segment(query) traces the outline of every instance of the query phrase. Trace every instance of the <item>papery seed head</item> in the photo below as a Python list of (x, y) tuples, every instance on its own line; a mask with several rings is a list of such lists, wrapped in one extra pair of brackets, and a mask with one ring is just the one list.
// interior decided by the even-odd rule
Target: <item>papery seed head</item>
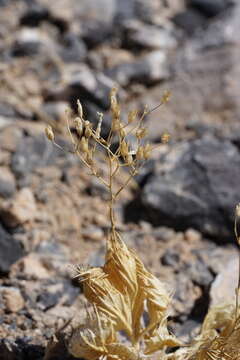
[(129, 124), (135, 121), (136, 119), (137, 114), (137, 110), (131, 110), (128, 114), (128, 122)]
[(95, 134), (96, 138), (99, 139), (101, 134), (101, 129), (103, 118), (103, 113), (99, 112), (97, 112), (97, 114), (99, 118), (98, 124), (96, 129)]
[(136, 159), (139, 160), (143, 160), (144, 158), (143, 146), (139, 146), (139, 148), (137, 150), (136, 155)]
[(143, 155), (145, 160), (146, 160), (150, 157), (152, 149), (152, 148), (150, 144), (146, 144), (143, 148)]
[(86, 137), (82, 137), (80, 141), (80, 149), (81, 149), (83, 153), (88, 153), (88, 139)]
[(77, 134), (81, 137), (83, 132), (83, 123), (80, 117), (77, 117), (74, 119), (74, 123)]
[(80, 118), (83, 119), (83, 109), (79, 99), (77, 101), (78, 113)]
[(169, 102), (170, 97), (171, 95), (171, 93), (168, 89), (166, 92), (165, 90), (161, 100), (162, 103), (165, 104), (168, 102)]
[(129, 166), (130, 165), (133, 163), (133, 156), (129, 153), (126, 158), (126, 162)]
[(51, 141), (54, 141), (54, 135), (52, 127), (49, 125), (45, 128), (45, 133), (47, 138)]
[(147, 129), (145, 128), (141, 128), (137, 129), (136, 133), (136, 137), (139, 139), (140, 139), (144, 138), (147, 134)]
[(166, 132), (162, 134), (161, 137), (161, 142), (164, 144), (168, 143), (170, 139), (170, 134)]
[(126, 134), (123, 124), (120, 123), (120, 127), (119, 132), (120, 137), (123, 138), (127, 135)]
[(115, 132), (119, 131), (120, 127), (120, 120), (117, 118), (113, 118), (112, 125), (112, 131), (116, 131)]
[(92, 133), (92, 126), (90, 122), (88, 121), (84, 121), (84, 125), (85, 129), (84, 134), (86, 138), (87, 138), (91, 137)]
[(128, 145), (124, 139), (121, 143), (120, 148), (121, 155), (124, 157), (127, 157), (129, 152)]
[(235, 214), (237, 218), (240, 218), (240, 203), (236, 205)]

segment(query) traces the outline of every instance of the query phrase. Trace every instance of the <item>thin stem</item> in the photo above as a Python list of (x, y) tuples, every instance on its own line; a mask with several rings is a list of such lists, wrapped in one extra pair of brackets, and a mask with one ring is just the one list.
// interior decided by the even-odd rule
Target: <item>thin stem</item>
[(114, 210), (114, 201), (115, 199), (113, 195), (113, 177), (112, 160), (111, 155), (109, 151), (108, 152), (109, 170), (109, 190), (110, 196), (109, 209), (109, 213), (111, 225), (111, 229), (114, 234), (115, 231), (115, 227)]
[(135, 175), (136, 175), (137, 171), (136, 168), (132, 174), (130, 174), (130, 175), (123, 185), (118, 189), (114, 196), (115, 198), (115, 200), (122, 191), (128, 184)]
[(240, 281), (240, 241), (237, 227), (238, 223), (238, 217), (237, 212), (236, 210), (235, 217), (234, 226), (234, 230), (238, 246), (238, 282), (236, 292), (236, 309), (235, 318), (237, 322), (238, 315), (239, 299)]

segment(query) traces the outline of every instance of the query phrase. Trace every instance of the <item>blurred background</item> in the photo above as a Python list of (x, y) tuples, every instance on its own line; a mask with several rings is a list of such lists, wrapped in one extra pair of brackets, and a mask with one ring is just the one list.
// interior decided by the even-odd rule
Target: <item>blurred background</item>
[[(69, 278), (67, 263), (89, 263), (93, 266), (101, 265), (104, 258), (104, 242), (108, 231), (107, 204), (108, 199), (105, 191), (74, 156), (60, 151), (45, 139), (44, 128), (49, 124), (53, 127), (58, 143), (67, 148), (69, 143), (66, 133), (66, 108), (70, 106), (76, 112), (76, 99), (81, 99), (85, 118), (96, 124), (98, 111), (104, 113), (103, 132), (107, 132), (110, 124), (109, 91), (117, 84), (123, 119), (129, 110), (157, 107), (166, 89), (171, 92), (170, 102), (147, 115), (146, 122), (149, 128), (149, 140), (158, 144), (164, 131), (172, 135), (169, 144), (164, 144), (137, 176), (135, 185), (124, 192), (117, 209), (119, 228), (129, 246), (135, 248), (146, 265), (165, 282), (173, 294), (174, 304), (171, 310), (170, 328), (185, 341), (197, 332), (210, 305), (234, 296), (237, 272), (237, 252), (234, 245), (233, 225), (235, 205), (240, 201), (240, 107), (239, 103), (240, 83), (240, 2), (234, 0), (0, 0), (0, 350), (4, 360), (43, 359), (45, 346), (57, 326), (82, 310), (80, 289)], [(65, 349), (61, 349), (60, 354), (48, 359), (64, 359), (69, 359)]]

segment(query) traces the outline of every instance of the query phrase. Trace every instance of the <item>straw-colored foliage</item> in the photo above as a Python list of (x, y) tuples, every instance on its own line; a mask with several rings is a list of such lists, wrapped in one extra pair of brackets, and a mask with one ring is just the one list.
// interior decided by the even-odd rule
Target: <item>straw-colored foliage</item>
[[(84, 322), (74, 329), (68, 343), (68, 350), (75, 357), (90, 360), (104, 359), (109, 360), (137, 360), (149, 358), (157, 352), (159, 360), (235, 360), (240, 359), (240, 317), (238, 313), (238, 300), (233, 304), (227, 304), (210, 309), (204, 321), (200, 335), (190, 344), (183, 344), (173, 334), (169, 333), (167, 323), (168, 309), (171, 298), (163, 283), (146, 269), (142, 262), (134, 251), (128, 248), (117, 231), (114, 213), (114, 205), (119, 195), (137, 173), (154, 148), (145, 141), (147, 130), (144, 125), (144, 118), (150, 112), (146, 107), (141, 115), (136, 110), (130, 111), (125, 122), (121, 119), (120, 105), (117, 100), (116, 89), (113, 89), (110, 95), (112, 122), (108, 137), (102, 138), (101, 133), (103, 115), (99, 113), (99, 122), (95, 129), (90, 122), (84, 119), (82, 106), (78, 100), (78, 116), (74, 119), (68, 116), (67, 125), (73, 146), (72, 152), (76, 154), (98, 179), (105, 185), (109, 192), (109, 210), (110, 228), (108, 237), (105, 264), (101, 267), (88, 268), (79, 266), (75, 266), (75, 276), (82, 285), (84, 294), (90, 306), (86, 309), (86, 318)], [(109, 171), (108, 178), (104, 177), (96, 159), (99, 154), (99, 145), (105, 152)], [(129, 175), (119, 188), (114, 187), (114, 181), (122, 167), (126, 167)], [(52, 128), (48, 125), (46, 132), (47, 138), (57, 146)], [(169, 92), (163, 95), (161, 104), (167, 103), (169, 96)], [(237, 223), (239, 208), (237, 206), (235, 231), (238, 241), (237, 228)], [(167, 133), (162, 135), (162, 143), (168, 141), (169, 137)], [(130, 145), (129, 136), (135, 137), (134, 143)]]

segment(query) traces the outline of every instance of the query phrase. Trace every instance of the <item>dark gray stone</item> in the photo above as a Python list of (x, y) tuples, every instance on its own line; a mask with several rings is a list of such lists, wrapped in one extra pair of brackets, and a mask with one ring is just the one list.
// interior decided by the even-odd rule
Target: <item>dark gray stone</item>
[(206, 25), (206, 18), (200, 12), (195, 9), (187, 9), (184, 11), (175, 15), (172, 20), (176, 25), (184, 30), (190, 35), (192, 35), (195, 31), (196, 30)]
[(7, 274), (10, 270), (12, 264), (14, 263), (24, 255), (24, 251), (20, 243), (14, 239), (12, 235), (11, 235), (3, 228), (1, 224), (0, 225), (0, 273), (3, 274)]
[(225, 141), (209, 136), (205, 136), (204, 138), (187, 143), (183, 143), (172, 147), (172, 148), (159, 165), (159, 170), (152, 175), (145, 186), (142, 193), (141, 200), (145, 210), (145, 217), (155, 225), (166, 225), (180, 230), (193, 227), (202, 233), (215, 238), (219, 241), (233, 237), (233, 221), (235, 204), (240, 201), (240, 155), (236, 147), (229, 142)]
[(48, 141), (44, 135), (36, 137), (25, 137), (20, 143), (17, 147), (15, 152), (12, 157), (11, 163), (11, 167), (13, 172), (18, 178), (25, 177), (37, 168), (48, 165), (52, 165), (56, 160), (58, 156), (65, 156), (65, 153), (60, 150), (56, 148)]
[(108, 109), (110, 105), (109, 100), (109, 94), (114, 85), (114, 83), (110, 78), (105, 75), (101, 73), (94, 74), (87, 66), (79, 67), (77, 71), (72, 73), (69, 83), (64, 91), (69, 100), (71, 101), (74, 107), (76, 107), (76, 102), (79, 98), (83, 104), (88, 101), (93, 103), (100, 108), (104, 110)]
[(225, 10), (229, 6), (231, 2), (228, 0), (189, 0), (189, 5), (194, 8), (200, 11), (204, 16), (208, 17), (212, 17), (216, 16)]
[(122, 86), (126, 86), (131, 83), (142, 83), (148, 85), (152, 85), (162, 80), (166, 80), (169, 76), (169, 65), (167, 59), (166, 53), (161, 50), (157, 50), (151, 52), (142, 58), (132, 63), (125, 63), (117, 66), (106, 71), (106, 74)]
[(16, 188), (15, 183), (14, 181), (10, 181), (10, 179), (7, 181), (3, 179), (1, 179), (1, 174), (0, 176), (0, 196), (4, 198), (8, 198), (12, 196), (13, 196), (14, 192), (15, 194)]
[(38, 3), (32, 2), (28, 8), (22, 16), (20, 20), (20, 24), (26, 26), (35, 27), (39, 25), (42, 21), (46, 21), (49, 20), (49, 12), (47, 8)]
[(178, 251), (174, 249), (167, 249), (163, 255), (161, 259), (161, 260), (162, 265), (172, 266), (172, 267), (176, 266), (179, 262), (180, 258)]
[(63, 36), (61, 40), (61, 44), (60, 55), (64, 62), (70, 63), (72, 62), (76, 62), (77, 63), (83, 61), (86, 56), (87, 52), (87, 49), (85, 43), (73, 33), (68, 33)]
[(129, 48), (137, 48), (144, 49), (144, 48), (152, 50), (157, 49), (172, 49), (177, 46), (177, 42), (172, 33), (163, 27), (153, 25), (145, 24), (139, 21), (133, 20), (135, 21), (129, 21), (125, 23), (125, 29), (124, 27), (125, 35), (123, 44)]

